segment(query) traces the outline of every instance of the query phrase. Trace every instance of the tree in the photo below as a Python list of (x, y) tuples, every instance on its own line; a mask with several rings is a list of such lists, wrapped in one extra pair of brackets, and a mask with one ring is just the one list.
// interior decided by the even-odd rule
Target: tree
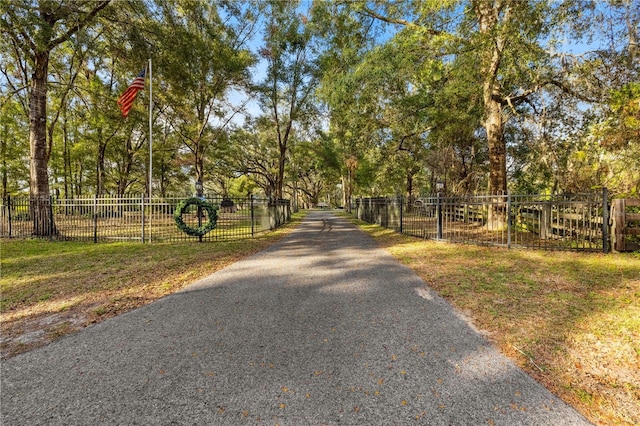
[(10, 38), (16, 59), (24, 62), (31, 72), (27, 74), (29, 89), (29, 112), (30, 174), (31, 213), (34, 220), (33, 235), (48, 235), (55, 232), (52, 216), (48, 212), (50, 207), (48, 201), (50, 195), (49, 186), (48, 165), (51, 149), (47, 142), (47, 96), (50, 54), (55, 48), (67, 42), (72, 36), (92, 23), (100, 12), (108, 6), (111, 0), (95, 1), (70, 1), (52, 2), (44, 0), (23, 0), (3, 3), (0, 7), (0, 28), (3, 34)]
[[(447, 193), (472, 193), (478, 191), (584, 191), (606, 186), (618, 193), (637, 193), (639, 170), (637, 108), (639, 72), (637, 46), (638, 0), (569, 2), (485, 0), (313, 2), (310, 16), (300, 16), (301, 5), (293, 1), (246, 3), (182, 0), (126, 1), (118, 9), (103, 2), (17, 0), (0, 5), (0, 109), (0, 163), (4, 194), (30, 190), (33, 200), (34, 233), (55, 232), (46, 204), (36, 204), (40, 191), (74, 195), (142, 191), (146, 181), (146, 91), (126, 120), (120, 118), (114, 100), (151, 55), (154, 61), (154, 178), (160, 193), (182, 191), (190, 176), (208, 182), (207, 188), (230, 194), (240, 174), (247, 173), (270, 197), (292, 197), (311, 205), (325, 193), (342, 193), (347, 210), (354, 196), (405, 193), (410, 201), (420, 191), (432, 191), (437, 179), (445, 181)], [(236, 101), (236, 93), (255, 96), (263, 111), (241, 131), (234, 127), (243, 105)], [(250, 85), (250, 67), (261, 55), (267, 72), (256, 66), (258, 85)], [(263, 30), (263, 45), (253, 54), (258, 29)], [(45, 115), (44, 127), (34, 118), (37, 112)]]
[(243, 11), (231, 2), (222, 14), (217, 2), (196, 2), (185, 0), (159, 1), (162, 18), (154, 31), (159, 35), (158, 46), (160, 53), (157, 63), (164, 71), (162, 90), (157, 99), (163, 106), (163, 118), (179, 136), (192, 156), (192, 165), (196, 181), (204, 182), (205, 165), (207, 157), (219, 141), (223, 141), (234, 117), (240, 112), (241, 106), (231, 105), (228, 101), (229, 90), (247, 87), (249, 80), (248, 69), (256, 60), (244, 44), (254, 31), (255, 19), (250, 7)]
[[(391, 38), (391, 43), (399, 36), (404, 37), (403, 48), (406, 52), (416, 51), (422, 58), (417, 62), (428, 69), (435, 59), (445, 64), (464, 59), (465, 64), (476, 64), (475, 68), (468, 67), (467, 78), (482, 88), (481, 104), (483, 111), (482, 121), (489, 153), (489, 188), (491, 192), (503, 192), (507, 190), (505, 127), (513, 110), (530, 101), (531, 97), (550, 84), (562, 85), (554, 77), (549, 54), (542, 45), (542, 40), (548, 36), (548, 25), (555, 9), (546, 2), (538, 1), (515, 2), (500, 0), (472, 0), (468, 2), (451, 1), (445, 2), (352, 2), (344, 11), (359, 16), (362, 22), (372, 19), (405, 29), (397, 36)], [(473, 87), (459, 80), (461, 87)]]
[(318, 31), (322, 31), (326, 45), (320, 60), (321, 68), (321, 83), (318, 90), (318, 97), (327, 106), (328, 131), (323, 139), (321, 154), (325, 166), (338, 175), (339, 179), (336, 183), (342, 191), (342, 204), (347, 211), (351, 212), (352, 198), (356, 187), (357, 175), (367, 152), (372, 145), (373, 135), (377, 127), (371, 116), (372, 106), (375, 100), (370, 91), (362, 90), (362, 86), (369, 78), (369, 67), (361, 66), (366, 54), (373, 46), (376, 35), (374, 26), (364, 24), (350, 13), (349, 4), (343, 5), (337, 2), (315, 2), (313, 10), (313, 22)]
[(292, 196), (292, 200), (294, 209), (298, 209), (298, 202), (297, 198), (301, 198), (303, 206), (308, 208), (317, 206), (321, 194), (325, 189), (327, 181), (326, 177), (327, 173), (323, 170), (323, 163), (319, 151), (321, 148), (321, 141), (320, 137), (310, 138), (303, 138), (297, 135), (295, 143), (291, 152), (291, 158), (288, 169), (288, 173), (291, 178), (291, 183), (287, 186)]
[(557, 5), (548, 47), (553, 52), (551, 56), (556, 71), (551, 84), (544, 88), (544, 96), (536, 96), (529, 99), (529, 111), (520, 109), (508, 127), (509, 131), (520, 139), (517, 144), (511, 144), (509, 155), (516, 167), (512, 175), (515, 181), (512, 189), (541, 192), (587, 192), (607, 186), (610, 193), (631, 194), (637, 186), (640, 172), (633, 128), (634, 83), (640, 78), (635, 51), (635, 43), (640, 16), (638, 0), (614, 2), (585, 1), (578, 3), (568, 1)]
[(262, 189), (265, 195), (271, 198), (276, 192), (278, 177), (279, 153), (277, 147), (273, 143), (273, 128), (270, 121), (264, 117), (259, 117), (253, 122), (247, 124), (244, 129), (238, 129), (232, 132), (230, 139), (235, 151), (230, 157), (234, 170), (241, 174), (251, 176), (252, 180)]
[(28, 185), (24, 177), (28, 175), (28, 159), (26, 154), (29, 150), (24, 132), (27, 127), (26, 120), (21, 120), (23, 116), (19, 102), (13, 99), (9, 99), (0, 105), (0, 166), (1, 194), (3, 199), (9, 195)]
[(308, 17), (296, 15), (296, 2), (274, 0), (267, 3), (267, 21), (265, 27), (265, 45), (259, 53), (267, 62), (267, 74), (265, 80), (256, 87), (259, 95), (259, 101), (266, 111), (274, 129), (274, 134), (278, 149), (278, 171), (275, 184), (275, 197), (282, 199), (286, 164), (295, 122), (300, 124), (312, 117), (314, 107), (312, 94), (317, 85), (318, 71), (313, 54), (313, 34), (308, 25)]

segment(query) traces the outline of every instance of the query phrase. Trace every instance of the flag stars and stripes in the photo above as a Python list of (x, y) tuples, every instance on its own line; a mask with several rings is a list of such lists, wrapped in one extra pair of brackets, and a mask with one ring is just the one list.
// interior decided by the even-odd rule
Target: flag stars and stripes
[(122, 113), (123, 117), (127, 117), (137, 94), (139, 90), (144, 90), (145, 82), (146, 69), (143, 69), (139, 74), (122, 94), (118, 99), (117, 103)]

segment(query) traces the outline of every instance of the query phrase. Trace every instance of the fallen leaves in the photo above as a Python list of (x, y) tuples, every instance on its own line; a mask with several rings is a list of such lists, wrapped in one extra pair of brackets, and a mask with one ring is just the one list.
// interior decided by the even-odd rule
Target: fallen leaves
[[(439, 244), (366, 227), (362, 227), (400, 260), (430, 282), (430, 286), (473, 319), (475, 324), (490, 333), (503, 352), (549, 389), (580, 410), (588, 419), (597, 424), (640, 424), (640, 406), (637, 402), (638, 364), (639, 347), (625, 339), (639, 340), (638, 303), (639, 289), (637, 256), (611, 255), (584, 253), (556, 252), (551, 256), (544, 252), (505, 250)], [(522, 349), (525, 356), (510, 345), (516, 342), (528, 342)], [(607, 353), (601, 353), (597, 343), (607, 348)], [(447, 348), (453, 353), (457, 348)], [(543, 319), (540, 312), (546, 312)]]
[[(293, 229), (293, 225), (288, 225), (260, 238), (212, 245), (206, 251), (190, 243), (141, 245), (127, 243), (97, 244), (82, 242), (15, 241), (3, 240), (3, 259), (12, 260), (13, 268), (3, 267), (2, 279), (10, 284), (3, 286), (3, 298), (7, 302), (0, 317), (4, 339), (0, 346), (0, 357), (4, 359), (46, 344), (60, 336), (74, 332), (92, 323), (98, 322), (146, 304), (172, 293), (181, 288), (271, 244)], [(47, 318), (51, 312), (58, 316), (60, 324), (70, 324), (64, 328), (57, 328), (54, 333), (42, 333), (29, 344), (22, 344), (20, 338), (31, 329), (49, 331), (50, 327), (40, 323), (43, 318)], [(38, 262), (28, 261), (36, 251)], [(46, 299), (42, 297), (48, 293), (56, 296)], [(34, 289), (24, 294), (24, 287)], [(161, 265), (162, 273), (158, 273), (158, 265)], [(67, 267), (73, 263), (73, 271)], [(61, 262), (61, 258), (72, 259)], [(20, 276), (28, 277), (25, 282)]]

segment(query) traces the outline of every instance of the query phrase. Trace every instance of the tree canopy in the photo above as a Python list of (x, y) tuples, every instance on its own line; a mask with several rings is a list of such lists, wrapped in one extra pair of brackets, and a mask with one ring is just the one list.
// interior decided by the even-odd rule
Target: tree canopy
[[(193, 193), (193, 181), (203, 181), (207, 192), (228, 196), (255, 193), (294, 200), (308, 207), (323, 201), (348, 207), (353, 197), (401, 194), (410, 199), (434, 191), (436, 181), (443, 181), (449, 194), (468, 194), (482, 192), (590, 192), (607, 186), (613, 194), (638, 196), (640, 189), (640, 58), (637, 45), (640, 10), (639, 0), (583, 1), (508, 0), (282, 1), (164, 0), (92, 1), (9, 0), (0, 4), (0, 163), (3, 196), (25, 193), (35, 197), (153, 192), (156, 196)], [(153, 97), (152, 101), (153, 165), (149, 164), (149, 89), (141, 90), (127, 119), (120, 115), (115, 101), (151, 58), (153, 65)]]

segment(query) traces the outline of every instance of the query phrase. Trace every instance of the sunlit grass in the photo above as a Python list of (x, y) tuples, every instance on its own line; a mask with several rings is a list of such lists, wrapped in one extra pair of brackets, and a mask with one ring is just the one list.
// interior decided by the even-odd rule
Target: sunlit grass
[(404, 236), (377, 226), (354, 221), (397, 258), (417, 272), (429, 285), (472, 320), (477, 327), (485, 331), (501, 350), (534, 377), (575, 407), (596, 424), (640, 424), (640, 254), (607, 255), (594, 253), (527, 251), (444, 243)]
[(294, 214), (292, 222), (272, 232), (262, 234), (255, 238), (232, 241), (199, 243), (195, 242), (142, 244), (134, 242), (100, 243), (29, 240), (2, 240), (0, 248), (0, 320), (3, 337), (10, 337), (0, 345), (3, 356), (19, 353), (43, 342), (28, 344), (15, 343), (10, 338), (48, 324), (49, 319), (62, 315), (76, 321), (75, 327), (61, 327), (59, 321), (52, 323), (47, 332), (53, 338), (87, 324), (121, 313), (169, 294), (238, 260), (262, 249), (283, 237), (301, 221), (304, 213)]

